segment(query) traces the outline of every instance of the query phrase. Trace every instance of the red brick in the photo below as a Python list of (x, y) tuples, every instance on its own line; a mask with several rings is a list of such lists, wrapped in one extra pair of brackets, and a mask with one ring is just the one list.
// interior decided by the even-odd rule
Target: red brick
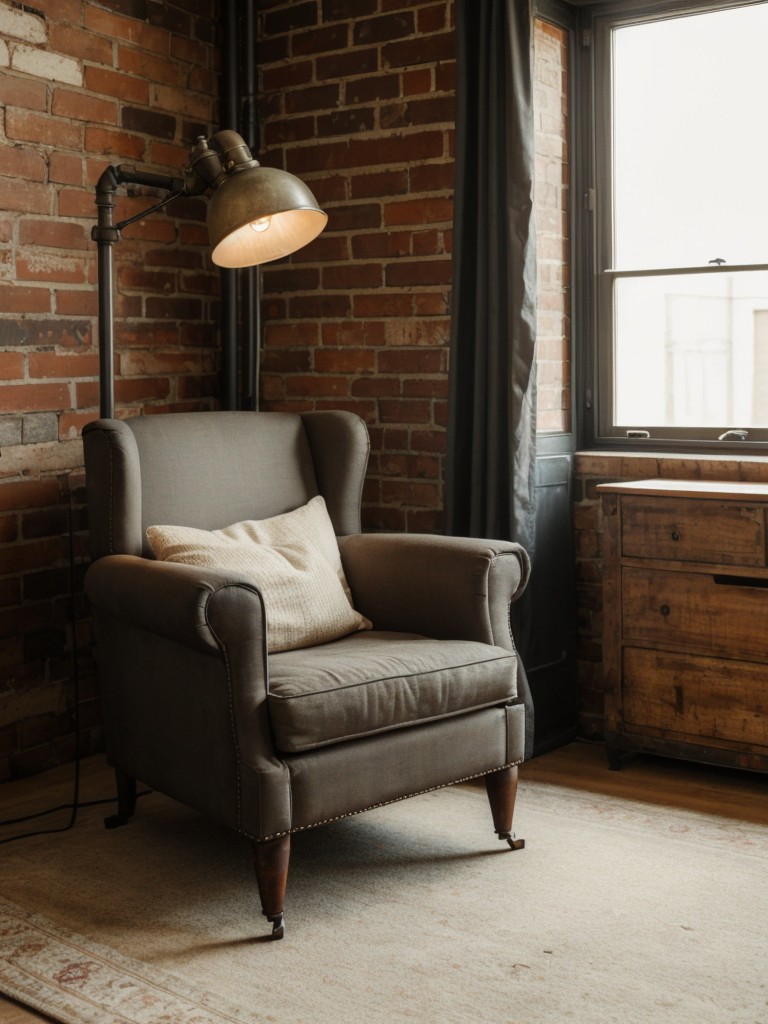
[(318, 80), (323, 81), (330, 79), (342, 79), (353, 76), (372, 73), (380, 70), (379, 63), (379, 48), (352, 48), (344, 53), (335, 53), (326, 57), (316, 57), (316, 76)]
[(294, 57), (300, 55), (321, 54), (346, 49), (349, 44), (349, 30), (347, 24), (333, 24), (312, 28), (306, 31), (296, 32), (291, 36), (291, 53)]
[(412, 135), (394, 134), (382, 138), (358, 139), (297, 148), (287, 153), (287, 169), (301, 177), (305, 171), (315, 172), (350, 167), (368, 168), (387, 167), (397, 164), (408, 164), (444, 156), (444, 140), (442, 132), (423, 130)]
[(60, 488), (58, 483), (54, 478), (35, 481), (16, 481), (4, 482), (0, 488), (0, 510), (5, 511), (19, 510), (56, 505), (60, 500)]
[(445, 315), (449, 314), (449, 291), (440, 293), (436, 292), (432, 293), (414, 294), (414, 311), (417, 317), (423, 317)]
[(6, 133), (7, 139), (32, 142), (36, 145), (50, 145), (57, 148), (76, 150), (82, 150), (82, 128), (78, 125), (73, 125), (67, 120), (29, 111), (24, 111), (8, 107), (5, 113)]
[(354, 199), (406, 194), (408, 190), (408, 172), (404, 169), (397, 170), (384, 170), (374, 173), (365, 173), (352, 176), (350, 180), (351, 195)]
[(124, 102), (132, 102), (147, 105), (149, 101), (149, 82), (139, 77), (104, 68), (86, 66), (84, 74), (86, 88), (91, 92), (99, 93), (116, 98)]
[(23, 287), (16, 284), (0, 284), (0, 313), (16, 313), (26, 316), (34, 313), (39, 314), (51, 312), (51, 297), (49, 288), (39, 287)]
[(9, 146), (5, 145), (0, 148), (0, 175), (13, 177), (17, 179), (17, 183), (22, 181), (33, 182), (44, 182), (46, 173), (46, 162), (43, 155), (31, 149), (20, 146)]
[(31, 245), (55, 248), (82, 250), (90, 248), (91, 242), (87, 229), (84, 225), (70, 222), (64, 222), (53, 220), (33, 220), (26, 218), (20, 222), (19, 238), (21, 245)]
[(356, 346), (378, 347), (384, 345), (386, 337), (383, 321), (367, 321), (362, 319), (335, 321), (326, 319), (322, 325), (322, 340), (324, 345), (333, 346), (347, 345)]
[(376, 257), (390, 257), (408, 255), (412, 252), (412, 234), (408, 231), (378, 231), (371, 234), (363, 234), (355, 235), (352, 240), (352, 247), (354, 258), (361, 259)]
[(362, 44), (387, 42), (413, 35), (415, 30), (415, 16), (412, 10), (400, 12), (367, 19), (357, 19), (354, 23), (354, 41), (356, 45)]
[(384, 225), (452, 223), (453, 214), (453, 201), (449, 198), (424, 198), (387, 203), (384, 207)]
[(446, 32), (387, 44), (382, 47), (382, 61), (385, 66), (398, 67), (437, 62), (455, 57), (455, 40), (453, 32)]
[(95, 193), (90, 190), (76, 189), (63, 189), (58, 192), (57, 201), (58, 207), (57, 211), (61, 217), (76, 217), (85, 218), (95, 224), (96, 220)]
[(36, 253), (28, 258), (18, 256), (16, 262), (16, 270), (17, 280), (35, 281), (47, 281), (55, 283), (81, 284), (85, 282), (85, 267), (82, 260), (63, 257), (59, 258), (48, 253)]
[(373, 101), (391, 99), (400, 95), (400, 83), (397, 75), (389, 73), (364, 78), (354, 79), (345, 83), (344, 88), (345, 103), (350, 104), (369, 103)]
[(404, 398), (414, 398), (427, 397), (439, 400), (445, 400), (448, 396), (448, 382), (444, 367), (439, 377), (410, 379), (403, 380), (402, 394)]
[(57, 411), (71, 406), (68, 386), (61, 384), (26, 384), (24, 385), (5, 385), (3, 391), (3, 408), (5, 412)]
[(47, 83), (11, 75), (6, 70), (0, 76), (0, 103), (8, 107), (17, 107), (30, 110), (45, 111), (47, 107)]
[(15, 380), (21, 380), (24, 376), (24, 358), (21, 354), (12, 352), (0, 352), (0, 380), (6, 381)]
[(327, 376), (320, 378), (314, 374), (309, 376), (299, 375), (286, 377), (286, 393), (288, 397), (299, 396), (297, 397), (321, 396), (325, 398), (332, 397), (342, 397), (349, 394), (349, 379), (345, 376)]
[(353, 381), (351, 387), (351, 394), (356, 397), (376, 398), (389, 397), (400, 397), (400, 382), (395, 378), (369, 377), (363, 377)]
[(117, 401), (127, 404), (166, 398), (170, 395), (170, 381), (166, 378), (153, 378), (144, 377), (115, 381), (115, 396)]
[(314, 367), (317, 372), (322, 374), (331, 373), (345, 373), (349, 374), (366, 373), (372, 373), (376, 367), (376, 353), (370, 349), (358, 349), (345, 347), (340, 349), (319, 348), (314, 354)]
[(49, 180), (60, 184), (79, 185), (84, 184), (83, 167), (83, 162), (80, 156), (65, 153), (51, 152), (49, 160)]
[(412, 247), (413, 255), (436, 255), (445, 253), (444, 238), (444, 233), (438, 230), (416, 231), (412, 236)]
[(418, 11), (418, 32), (424, 35), (430, 35), (451, 27), (450, 12), (451, 8), (450, 4), (440, 2), (429, 6), (421, 7)]
[(349, 315), (351, 308), (350, 296), (338, 294), (331, 295), (319, 293), (314, 295), (296, 296), (289, 299), (290, 314), (292, 318), (306, 318), (310, 319), (332, 317), (337, 318)]
[(410, 168), (409, 174), (411, 192), (453, 192), (455, 172), (453, 161), (440, 163), (426, 163)]
[(98, 375), (99, 367), (99, 359), (97, 354), (67, 354), (61, 355), (54, 352), (32, 352), (28, 356), (30, 380), (41, 379), (68, 379), (80, 377), (93, 377)]
[(446, 361), (444, 351), (440, 349), (429, 348), (423, 349), (384, 349), (378, 353), (378, 372), (401, 375), (410, 374), (437, 374), (446, 372)]
[[(98, 312), (98, 292), (94, 288), (88, 291), (61, 289), (56, 292), (55, 312), (64, 316), (96, 316)], [(119, 302), (116, 306), (116, 311), (121, 311)]]
[(85, 95), (80, 91), (58, 88), (54, 90), (51, 107), (51, 111), (54, 115), (78, 120), (94, 122), (100, 124), (117, 124), (117, 102)]
[(35, 183), (6, 179), (0, 179), (0, 209), (9, 212), (14, 211), (33, 214), (48, 214), (51, 210), (52, 192)]
[(172, 57), (194, 66), (200, 66), (206, 64), (209, 58), (209, 49), (202, 41), (176, 34), (171, 37), (170, 44), (170, 52)]
[(115, 129), (109, 129), (98, 127), (86, 127), (85, 132), (85, 148), (92, 153), (100, 153), (125, 159), (129, 158), (137, 160), (143, 160), (147, 144), (145, 139), (137, 135)]
[(49, 21), (53, 21), (58, 20), (64, 22), (77, 23), (82, 15), (82, 0), (36, 0), (34, 8), (47, 17)]
[(77, 28), (73, 23), (59, 23), (51, 21), (48, 28), (49, 36), (49, 48), (51, 52), (67, 55), (96, 64), (111, 64), (113, 44), (111, 40)]
[(85, 6), (83, 21), (86, 28), (111, 38), (120, 39), (133, 43), (142, 49), (162, 54), (168, 54), (170, 37), (166, 30), (153, 26), (142, 20), (135, 18), (123, 17), (97, 8), (89, 4)]
[(450, 284), (452, 275), (452, 268), (451, 261), (447, 259), (439, 260), (406, 261), (402, 260), (389, 264), (386, 270), (386, 285), (390, 287), (413, 287), (440, 284)]
[(263, 90), (267, 93), (279, 93), (286, 89), (304, 85), (313, 80), (314, 69), (312, 60), (292, 61), (288, 64), (264, 69), (262, 73)]
[(447, 444), (447, 436), (445, 431), (424, 431), (414, 430), (411, 434), (411, 442), (414, 450), (439, 454), (443, 454), (446, 450)]
[(309, 349), (298, 350), (294, 349), (276, 349), (268, 348), (263, 351), (261, 367), (263, 372), (279, 374), (292, 373), (308, 373), (312, 369)]
[(344, 290), (377, 287), (382, 286), (382, 266), (377, 263), (355, 263), (351, 265), (334, 265), (323, 268), (322, 279), (323, 288)]
[[(9, 549), (3, 551), (3, 567), (5, 572), (12, 573), (22, 571), (27, 572), (33, 569), (49, 565), (61, 558), (63, 551), (62, 541), (57, 538), (25, 543), (17, 543)], [(25, 598), (28, 596), (25, 591)]]
[(382, 483), (382, 501), (386, 504), (391, 504), (401, 507), (439, 508), (440, 504), (440, 488), (436, 483), (395, 480), (384, 479)]
[(353, 316), (358, 317), (400, 317), (413, 315), (413, 302), (410, 295), (399, 293), (360, 294), (353, 297)]
[(176, 352), (132, 351), (122, 353), (120, 359), (120, 371), (126, 376), (157, 376), (165, 374), (189, 374), (210, 373), (213, 368), (213, 354)]
[(383, 400), (379, 403), (381, 423), (428, 423), (431, 419), (431, 402), (424, 400)]

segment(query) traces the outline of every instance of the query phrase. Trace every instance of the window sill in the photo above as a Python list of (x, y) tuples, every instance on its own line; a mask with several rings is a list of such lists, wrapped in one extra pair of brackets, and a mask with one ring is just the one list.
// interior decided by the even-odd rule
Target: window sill
[(621, 452), (590, 450), (575, 452), (575, 472), (577, 477), (597, 477), (603, 479), (640, 479), (649, 478), (717, 480), (755, 482), (761, 481), (768, 482), (768, 456), (761, 456), (742, 454), (687, 454), (655, 452)]

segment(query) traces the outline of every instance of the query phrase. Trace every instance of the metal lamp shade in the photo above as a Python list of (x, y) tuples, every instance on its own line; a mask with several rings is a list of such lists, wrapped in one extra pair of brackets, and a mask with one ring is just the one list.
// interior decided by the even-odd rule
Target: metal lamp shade
[(238, 268), (266, 263), (296, 251), (318, 236), (327, 222), (327, 216), (319, 207), (312, 193), (302, 181), (293, 175), (278, 169), (258, 166), (236, 172), (224, 180), (211, 197), (208, 208), (207, 220), (214, 264), (228, 268)]

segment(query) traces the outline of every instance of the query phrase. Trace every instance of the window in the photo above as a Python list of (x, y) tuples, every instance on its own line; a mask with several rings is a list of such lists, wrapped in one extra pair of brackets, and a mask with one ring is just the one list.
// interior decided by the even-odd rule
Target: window
[(764, 127), (764, 109), (768, 91), (768, 3), (711, 3), (681, 3), (638, 2), (592, 6), (583, 47), (588, 56), (592, 98), (589, 147), (594, 159), (584, 189), (592, 248), (588, 253), (593, 271), (593, 322), (582, 321), (588, 336), (596, 337), (596, 349), (585, 391), (592, 440), (645, 444), (652, 442), (711, 444), (768, 442), (768, 154), (768, 133)]

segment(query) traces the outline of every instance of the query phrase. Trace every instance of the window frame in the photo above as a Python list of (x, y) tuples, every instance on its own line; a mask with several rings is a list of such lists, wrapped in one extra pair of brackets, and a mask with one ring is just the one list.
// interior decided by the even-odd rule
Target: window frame
[[(574, 255), (574, 337), (578, 357), (576, 365), (577, 427), (580, 447), (592, 448), (651, 451), (672, 451), (767, 454), (768, 450), (768, 429), (749, 428), (748, 440), (717, 440), (720, 430), (706, 428), (711, 437), (702, 436), (704, 428), (669, 428), (649, 437), (631, 437), (613, 423), (614, 302), (612, 285), (617, 278), (658, 275), (658, 270), (616, 271), (608, 257), (612, 253), (611, 82), (611, 33), (615, 27), (755, 5), (763, 0), (574, 0), (579, 6), (577, 21), (578, 48), (575, 87), (577, 91), (574, 148), (577, 181), (574, 195), (581, 198), (580, 210), (574, 202), (576, 248)], [(733, 265), (721, 268), (670, 268), (673, 272), (718, 273), (747, 269)], [(748, 264), (749, 269), (768, 269), (768, 264)], [(724, 424), (722, 431), (740, 427), (740, 423)]]

